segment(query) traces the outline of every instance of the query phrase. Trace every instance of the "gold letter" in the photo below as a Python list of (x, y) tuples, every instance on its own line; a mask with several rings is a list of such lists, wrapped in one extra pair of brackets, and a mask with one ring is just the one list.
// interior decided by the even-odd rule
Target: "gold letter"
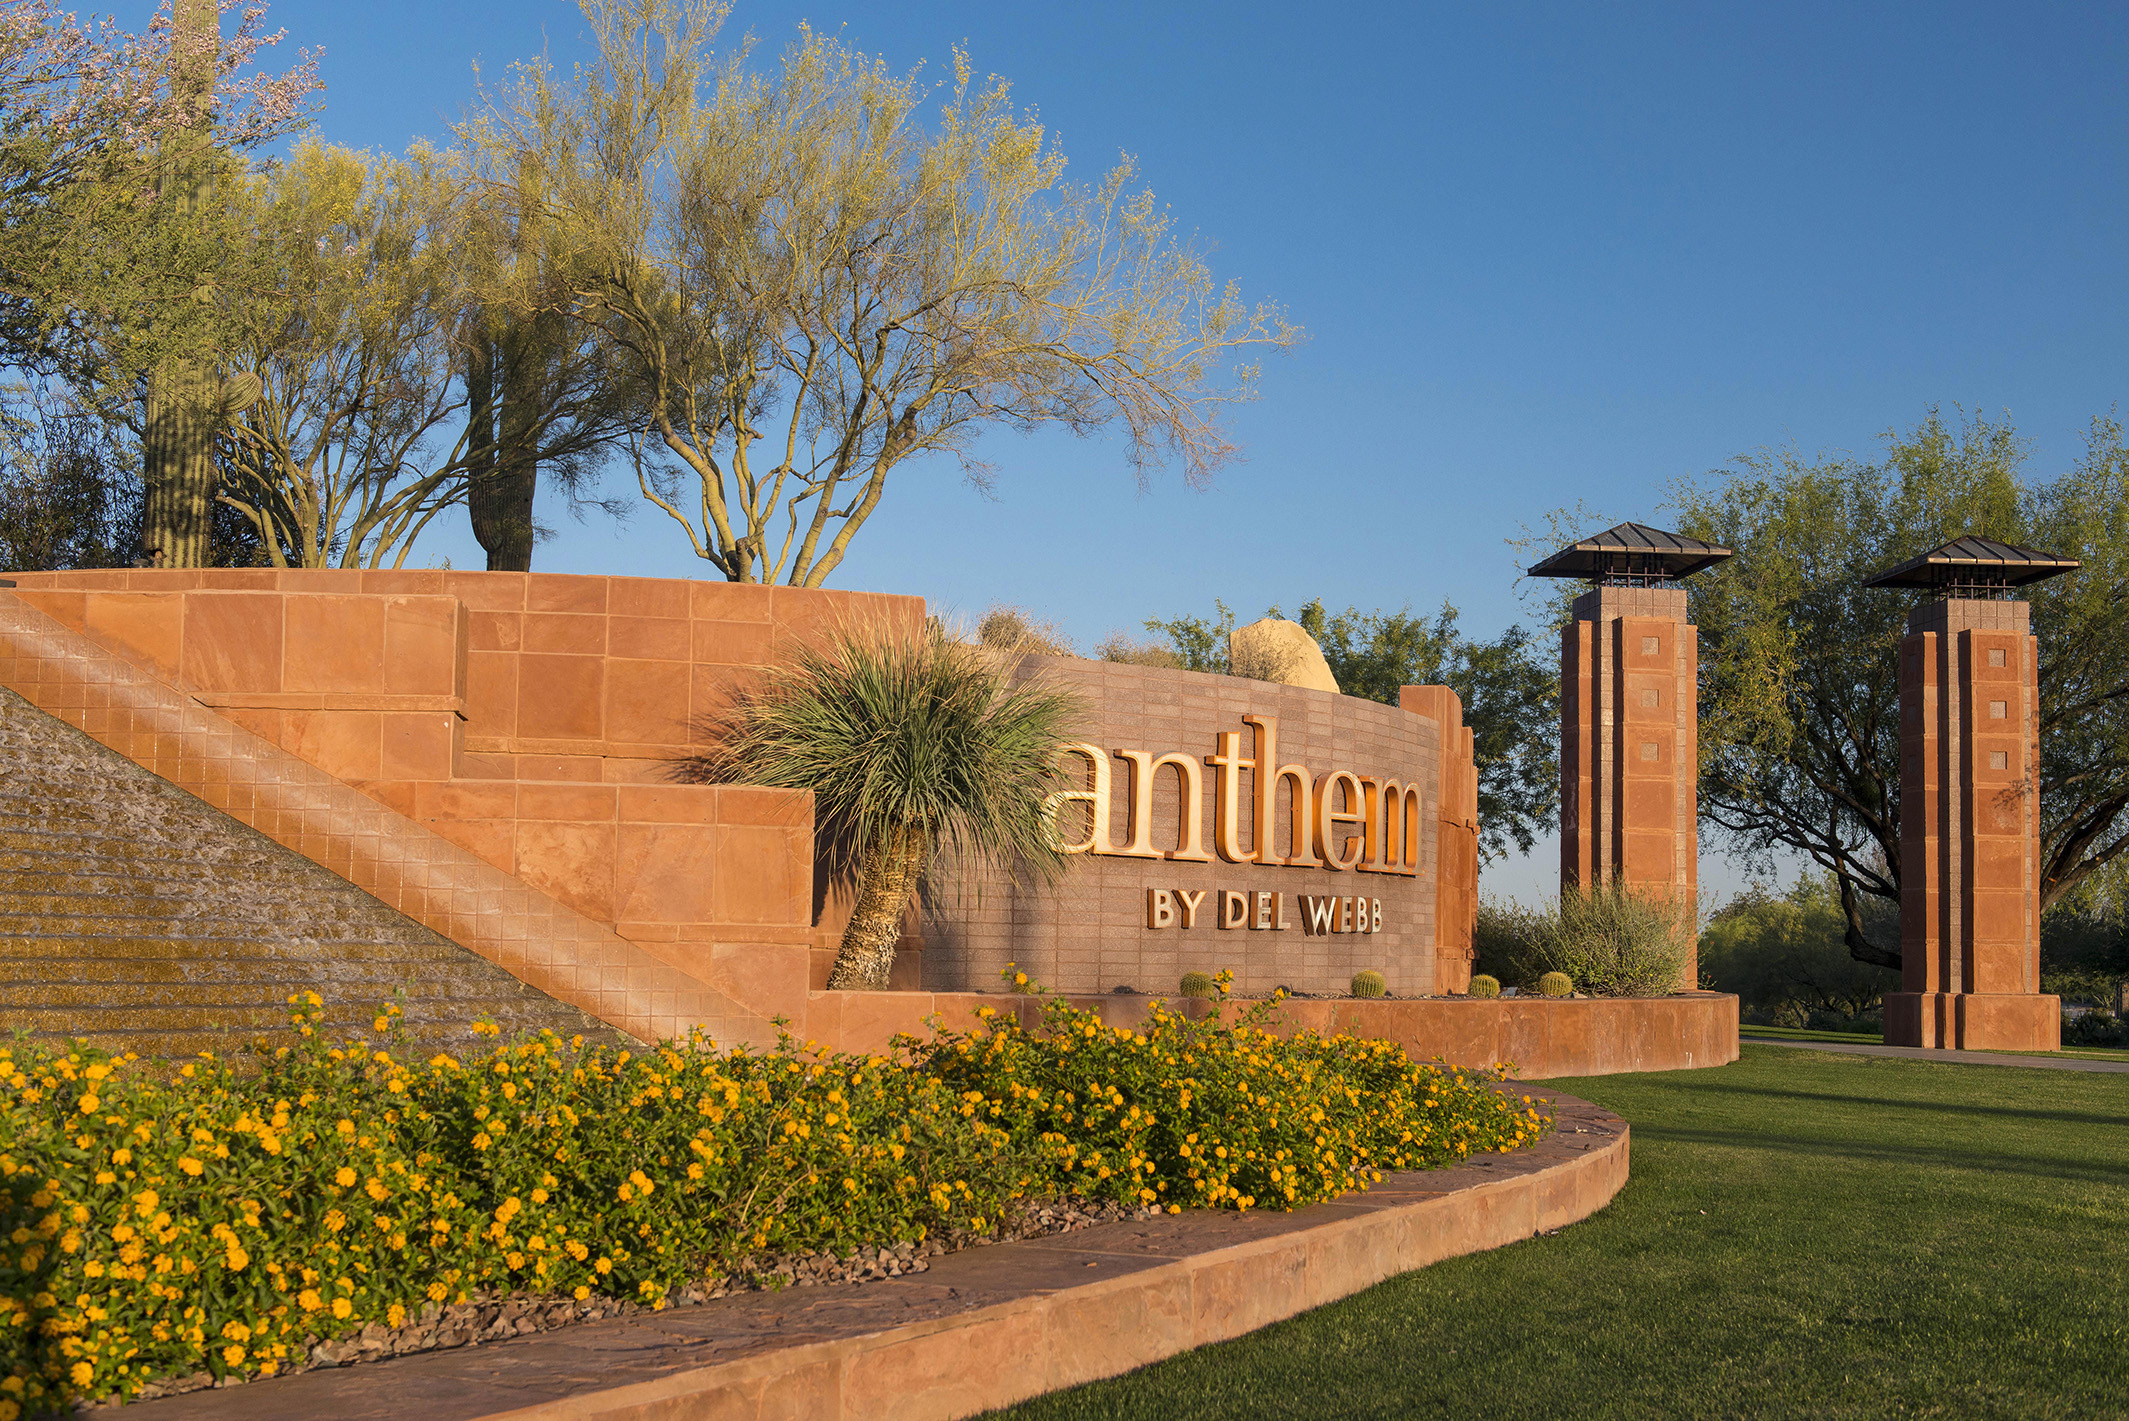
[[(1242, 719), (1255, 729), (1255, 806), (1253, 836), (1256, 862), (1262, 864), (1312, 867), (1321, 864), (1314, 850), (1315, 835), (1312, 823), (1313, 799), (1311, 773), (1302, 765), (1277, 766), (1277, 718), (1246, 715)], [(1288, 852), (1282, 856), (1274, 846), (1277, 787), (1283, 779), (1292, 782)]]
[(1147, 928), (1152, 929), (1168, 928), (1174, 924), (1175, 914), (1172, 893), (1166, 889), (1147, 889)]
[(1262, 930), (1272, 928), (1271, 918), (1273, 894), (1267, 891), (1258, 891), (1255, 895), (1255, 908), (1254, 917), (1251, 925), (1253, 929)]
[[(1146, 751), (1118, 750), (1115, 754), (1131, 764), (1130, 843), (1117, 851), (1118, 855), (1200, 862), (1212, 861), (1202, 844), (1202, 769), (1196, 758), (1181, 753), (1164, 755), (1156, 759)], [(1178, 770), (1179, 810), (1178, 848), (1166, 852), (1153, 846), (1153, 802), (1154, 780), (1160, 767), (1172, 766)]]
[(1333, 910), (1336, 901), (1326, 896), (1301, 895), (1299, 899), (1303, 914), (1303, 925), (1305, 933), (1312, 935), (1325, 935), (1333, 931)]
[[(1075, 744), (1061, 747), (1059, 754), (1082, 756), (1091, 767), (1091, 783), (1088, 789), (1057, 791), (1045, 797), (1044, 805), (1053, 840), (1062, 852), (1073, 854), (1089, 852), (1106, 855), (1116, 853), (1109, 834), (1111, 779), (1108, 753), (1100, 747), (1088, 744)], [(1085, 802), (1088, 806), (1091, 820), (1087, 840), (1078, 843), (1065, 842), (1059, 822), (1059, 813), (1065, 802)]]
[[(1366, 852), (1365, 829), (1368, 816), (1362, 782), (1349, 771), (1333, 770), (1317, 784), (1314, 794), (1314, 814), (1317, 853), (1327, 868), (1349, 870), (1361, 861)], [(1343, 813), (1335, 809), (1335, 789), (1342, 784), (1347, 786)], [(1360, 832), (1350, 836), (1340, 832), (1340, 824), (1353, 824)]]
[(1248, 862), (1252, 856), (1241, 849), (1239, 842), (1240, 769), (1254, 767), (1255, 762), (1241, 756), (1239, 746), (1240, 735), (1236, 732), (1222, 732), (1217, 735), (1218, 753), (1206, 757), (1206, 763), (1219, 770), (1216, 786), (1216, 811), (1215, 842), (1219, 855), (1230, 862)]
[(1417, 875), (1420, 844), (1420, 793), (1417, 786), (1405, 786), (1396, 781), (1363, 780), (1369, 802), (1368, 834), (1365, 858), (1359, 866), (1364, 871)]
[(1208, 890), (1199, 890), (1193, 893), (1178, 889), (1175, 893), (1175, 899), (1180, 910), (1182, 929), (1194, 928), (1197, 911)]
[(1243, 928), (1248, 924), (1249, 906), (1247, 895), (1238, 890), (1220, 890), (1219, 927), (1223, 929)]

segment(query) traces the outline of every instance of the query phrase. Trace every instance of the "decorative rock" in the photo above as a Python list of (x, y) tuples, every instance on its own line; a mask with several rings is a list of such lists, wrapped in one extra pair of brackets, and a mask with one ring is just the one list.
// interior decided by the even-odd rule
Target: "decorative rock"
[(1283, 619), (1268, 618), (1231, 630), (1229, 638), (1229, 659), (1233, 675), (1335, 693), (1340, 689), (1317, 642), (1297, 623)]

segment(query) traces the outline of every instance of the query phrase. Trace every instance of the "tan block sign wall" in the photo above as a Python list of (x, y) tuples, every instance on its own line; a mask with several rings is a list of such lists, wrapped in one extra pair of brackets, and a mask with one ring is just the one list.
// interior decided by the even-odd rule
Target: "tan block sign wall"
[[(1381, 970), (1394, 994), (1421, 995), (1438, 991), (1437, 942), (1443, 768), (1442, 727), (1436, 718), (1352, 697), (1230, 677), (1055, 658), (1027, 658), (1023, 671), (1083, 696), (1090, 710), (1083, 740), (1108, 752), (1109, 811), (1105, 840), (1120, 849), (1133, 846), (1134, 775), (1150, 777), (1150, 830), (1137, 838), (1147, 857), (1089, 851), (1054, 889), (992, 877), (932, 902), (925, 922), (921, 980), (932, 991), (993, 989), (1010, 961), (1055, 992), (1100, 993), (1122, 986), (1172, 996), (1184, 972), (1231, 970), (1239, 991), (1346, 992), (1356, 971)], [(1299, 784), (1310, 795), (1337, 770), (1374, 783), (1416, 787), (1409, 873), (1294, 865), (1293, 806)], [(1233, 774), (1234, 841), (1222, 833), (1228, 756), (1256, 759), (1268, 744), (1277, 773), (1267, 847), (1254, 834), (1259, 770), (1253, 763)], [(1193, 852), (1183, 832), (1182, 768), (1153, 765), (1170, 754), (1197, 764), (1199, 845)], [(1352, 785), (1340, 782), (1329, 807), (1345, 811), (1332, 837), (1349, 854), (1366, 846)], [(1066, 810), (1060, 828), (1067, 841), (1088, 839), (1091, 826)], [(1224, 894), (1240, 895), (1239, 924), (1221, 927)], [(1456, 725), (1459, 761), (1468, 761), (1468, 736)]]

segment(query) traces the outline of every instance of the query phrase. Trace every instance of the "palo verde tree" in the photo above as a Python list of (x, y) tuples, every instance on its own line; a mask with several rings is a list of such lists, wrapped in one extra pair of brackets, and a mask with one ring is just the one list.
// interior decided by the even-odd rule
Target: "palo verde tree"
[(1737, 550), (1719, 573), (1690, 583), (1691, 607), (1701, 640), (1701, 815), (1746, 856), (1798, 852), (1830, 874), (1843, 912), (1847, 948), (1858, 961), (1898, 968), (1899, 946), (1870, 928), (1866, 899), (1897, 901), (1901, 887), (1897, 651), (1912, 600), (1900, 593), (1861, 586), (1869, 575), (1962, 534), (1977, 534), (2082, 559), (2082, 571), (2029, 590), (2040, 657), (2041, 905), (2044, 911), (2116, 870), (2129, 843), (2129, 546), (2129, 453), (2114, 419), (2094, 421), (2081, 462), (2053, 480), (2029, 476), (2027, 448), (2009, 425), (1974, 416), (1955, 426), (1932, 410), (1911, 432), (1889, 435), (1885, 461), (1807, 460), (1792, 450), (1763, 452), (1675, 493), (1681, 531)]
[[(220, 502), (254, 526), (264, 556), (278, 566), (400, 566), (420, 533), (441, 513), (489, 494), (498, 476), (495, 381), (469, 377), (483, 368), (467, 352), (491, 350), (498, 245), (510, 244), (483, 203), (486, 193), (455, 156), (417, 147), (404, 158), (379, 157), (305, 141), (272, 170), (231, 182), (237, 237), (248, 264), (269, 277), (273, 295), (231, 304), (224, 356), (234, 371), (257, 381), (257, 399), (234, 416), (221, 441)], [(585, 363), (556, 360), (549, 352), (536, 379), (519, 379), (503, 408), (505, 469), (545, 462), (572, 491), (618, 428), (614, 386)], [(532, 532), (528, 491), (521, 534), (509, 541), (529, 561)], [(504, 339), (513, 372), (519, 343)]]
[(144, 35), (130, 34), (107, 22), (86, 25), (46, 0), (22, 0), (0, 13), (0, 363), (75, 378), (130, 380), (148, 370), (169, 347), (194, 340), (195, 265), (213, 258), (205, 243), (175, 244), (162, 213), (163, 178), (172, 159), (205, 156), (192, 146), (210, 142), (224, 153), (242, 153), (305, 122), (318, 84), (315, 56), (306, 51), (292, 69), (278, 76), (245, 72), (281, 35), (263, 33), (264, 5), (246, 5), (231, 36), (219, 37), (219, 15), (237, 7), (236, 0), (187, 1), (181, 26), (166, 0)]
[(586, 3), (600, 55), (569, 84), (536, 65), (466, 133), (498, 173), (538, 172), (549, 221), (578, 255), (571, 313), (601, 334), (642, 390), (636, 456), (642, 494), (685, 530), (696, 553), (735, 581), (822, 586), (879, 504), (897, 467), (922, 455), (949, 454), (978, 482), (991, 476), (971, 448), (985, 430), (1059, 425), (1083, 433), (1120, 425), (1139, 475), (1168, 458), (1202, 481), (1236, 452), (1217, 422), (1224, 405), (1249, 396), (1258, 370), (1245, 359), (1299, 338), (1279, 311), (1220, 288), (1125, 162), (1093, 186), (1067, 185), (1063, 155), (1042, 129), (1016, 112), (1004, 82), (977, 83), (960, 53), (941, 102), (916, 81), (808, 30), (769, 72), (757, 72), (748, 51), (717, 61), (708, 49), (724, 11), (699, 0)]

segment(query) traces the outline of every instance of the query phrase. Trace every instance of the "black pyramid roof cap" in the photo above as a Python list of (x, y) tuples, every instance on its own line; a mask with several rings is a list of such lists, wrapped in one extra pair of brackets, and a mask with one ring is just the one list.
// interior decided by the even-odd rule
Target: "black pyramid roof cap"
[(2080, 561), (1977, 536), (1963, 536), (1864, 580), (1865, 587), (1936, 588), (1957, 585), (2024, 586), (2079, 568)]
[(1732, 556), (1732, 550), (1674, 533), (1628, 522), (1570, 544), (1527, 570), (1529, 576), (1601, 579), (1612, 573), (1654, 573), (1671, 580), (1686, 577)]

